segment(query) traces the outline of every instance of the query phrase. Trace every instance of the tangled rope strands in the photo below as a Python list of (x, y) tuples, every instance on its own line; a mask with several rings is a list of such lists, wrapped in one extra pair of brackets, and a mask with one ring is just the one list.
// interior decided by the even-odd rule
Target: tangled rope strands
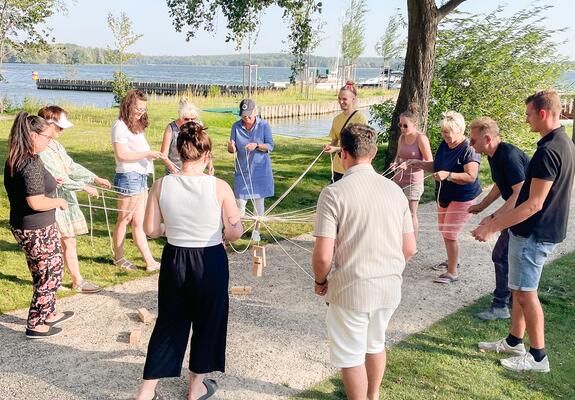
[(275, 233), (276, 235), (294, 245), (307, 252), (311, 254), (312, 252), (312, 250), (300, 245), (294, 241), (280, 234), (275, 230), (271, 229), (271, 227), (270, 226), (266, 224), (266, 228), (270, 233), (271, 235), (271, 232)]
[(304, 272), (310, 279), (315, 280), (313, 276), (300, 265), (284, 248), (279, 242), (273, 234), (267, 224), (263, 223), (262, 222), (263, 225), (267, 230), (270, 235), (277, 244), (282, 251), (291, 259), (293, 263)]
[(315, 164), (324, 153), (323, 148), (320, 153), (294, 182), (268, 209), (264, 214), (266, 217), (295, 187), (303, 178)]

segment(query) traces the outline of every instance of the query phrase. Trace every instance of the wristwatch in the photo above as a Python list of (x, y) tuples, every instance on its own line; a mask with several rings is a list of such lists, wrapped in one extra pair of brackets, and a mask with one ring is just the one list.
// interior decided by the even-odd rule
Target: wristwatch
[(450, 182), (452, 181), (452, 172), (449, 172), (447, 177), (446, 180)]

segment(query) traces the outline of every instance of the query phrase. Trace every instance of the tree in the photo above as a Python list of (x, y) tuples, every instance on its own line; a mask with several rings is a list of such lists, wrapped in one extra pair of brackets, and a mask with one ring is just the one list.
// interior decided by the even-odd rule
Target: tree
[(121, 12), (120, 17), (116, 18), (110, 12), (107, 19), (108, 25), (114, 37), (114, 44), (120, 71), (116, 71), (113, 76), (112, 88), (115, 103), (119, 104), (121, 100), (132, 87), (130, 78), (122, 71), (123, 65), (125, 61), (133, 57), (133, 55), (126, 52), (128, 48), (138, 41), (143, 35), (134, 33), (132, 29), (132, 22), (125, 12)]
[[(2, 73), (2, 67), (8, 47), (16, 52), (21, 52), (27, 49), (34, 48), (46, 48), (51, 38), (49, 29), (40, 27), (46, 20), (56, 12), (64, 12), (66, 9), (64, 2), (60, 0), (0, 0), (0, 82), (4, 80)], [(0, 97), (0, 112), (3, 112), (3, 101)]]
[(518, 134), (517, 124), (524, 114), (524, 99), (536, 91), (553, 86), (567, 67), (557, 56), (557, 44), (553, 42), (553, 36), (557, 31), (548, 28), (542, 15), (552, 6), (534, 6), (519, 11), (509, 17), (503, 16), (504, 7), (499, 7), (487, 14), (475, 15), (456, 12), (441, 23), (438, 34), (437, 53), (429, 113), (430, 127), (427, 131), (433, 145), (441, 140), (437, 122), (441, 117), (441, 113), (449, 109), (454, 109), (461, 113), (470, 121), (478, 117), (487, 115), (496, 120), (506, 140), (525, 147), (529, 144), (520, 142), (527, 136)]
[(341, 50), (344, 60), (344, 64), (354, 64), (365, 49), (365, 37), (364, 18), (368, 10), (366, 0), (351, 0), (350, 7), (346, 10), (345, 20), (342, 26), (342, 37)]
[(426, 130), (429, 98), (435, 63), (437, 34), (439, 22), (466, 0), (450, 0), (443, 2), (442, 6), (438, 7), (435, 0), (407, 0), (408, 12), (408, 32), (406, 56), (401, 87), (395, 109), (393, 113), (387, 157), (388, 162), (394, 159), (397, 148), (397, 144), (400, 133), (398, 125), (400, 114), (405, 111), (410, 103), (415, 103), (421, 111), (421, 119), (420, 124), (422, 129)]
[(291, 21), (290, 52), (296, 56), (291, 69), (298, 71), (302, 69), (302, 61), (313, 44), (312, 14), (321, 12), (322, 5), (321, 1), (313, 0), (167, 0), (167, 4), (170, 9), (169, 13), (177, 32), (181, 32), (187, 26), (186, 39), (188, 41), (194, 37), (198, 29), (202, 28), (210, 33), (215, 30), (214, 22), (220, 9), (226, 19), (229, 32), (226, 36), (226, 42), (234, 41), (239, 48), (246, 37), (255, 32), (261, 22), (259, 17), (262, 11), (275, 4), (284, 10), (283, 18)]
[(126, 52), (126, 50), (138, 41), (143, 35), (141, 34), (135, 34), (132, 29), (132, 22), (125, 12), (121, 12), (120, 17), (115, 18), (112, 13), (109, 13), (107, 19), (108, 26), (113, 34), (114, 40), (114, 45), (120, 69), (120, 73), (122, 73), (123, 63), (134, 56)]
[[(399, 58), (402, 54), (404, 52), (406, 43), (403, 39), (400, 31), (405, 25), (402, 15), (398, 12), (390, 17), (384, 34), (375, 45), (375, 49), (378, 55), (382, 56), (382, 64), (385, 69), (385, 63), (387, 59)], [(388, 76), (388, 88), (389, 86), (389, 78), (391, 75), (391, 67), (390, 65)]]

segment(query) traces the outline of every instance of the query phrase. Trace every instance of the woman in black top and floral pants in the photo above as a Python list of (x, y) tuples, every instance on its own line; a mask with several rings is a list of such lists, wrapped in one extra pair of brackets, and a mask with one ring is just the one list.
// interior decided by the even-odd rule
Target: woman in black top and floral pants
[(26, 336), (30, 338), (43, 338), (57, 336), (62, 330), (55, 326), (75, 316), (73, 312), (57, 313), (55, 309), (55, 294), (61, 283), (63, 272), (63, 258), (59, 232), (55, 222), (55, 208), (67, 209), (66, 200), (50, 197), (57, 187), (57, 182), (44, 167), (37, 154), (45, 149), (51, 137), (49, 124), (40, 117), (21, 112), (16, 117), (10, 133), (8, 153), (4, 171), (4, 183), (10, 203), (10, 224), (12, 233), (26, 255), (27, 263), (33, 279), (33, 295), (27, 322)]

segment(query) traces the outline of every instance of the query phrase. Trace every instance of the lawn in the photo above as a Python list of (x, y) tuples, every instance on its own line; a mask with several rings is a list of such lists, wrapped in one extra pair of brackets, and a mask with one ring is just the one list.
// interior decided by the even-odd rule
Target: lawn
[[(540, 287), (540, 298), (544, 308), (546, 323), (546, 344), (551, 365), (551, 372), (547, 374), (537, 373), (517, 373), (503, 369), (498, 360), (506, 355), (478, 352), (477, 345), (478, 341), (495, 340), (507, 336), (509, 321), (481, 321), (474, 317), (475, 313), (489, 305), (492, 296), (486, 296), (475, 304), (447, 317), (424, 331), (409, 337), (388, 350), (388, 364), (380, 394), (380, 399), (443, 399), (447, 400), (476, 399), (575, 399), (575, 337), (573, 333), (575, 326), (575, 253), (570, 253), (545, 267)], [(295, 399), (343, 399), (345, 395), (340, 375), (334, 376), (293, 398)]]

